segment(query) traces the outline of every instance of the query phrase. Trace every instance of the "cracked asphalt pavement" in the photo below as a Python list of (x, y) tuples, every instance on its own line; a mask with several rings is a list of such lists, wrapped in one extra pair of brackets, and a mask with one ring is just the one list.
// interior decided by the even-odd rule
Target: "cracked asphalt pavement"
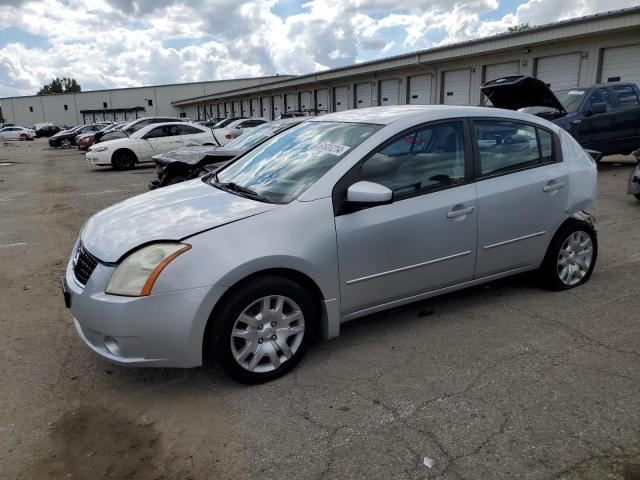
[(389, 479), (589, 479), (640, 480), (640, 202), (624, 193), (632, 162), (625, 158), (608, 159), (600, 168), (596, 214), (601, 252), (591, 282), (580, 288), (555, 294), (541, 289), (526, 274), (360, 319), (343, 326), (341, 338), (316, 344), (293, 374), (265, 385), (248, 387), (233, 383), (215, 367), (188, 370), (120, 368), (97, 357), (78, 339), (60, 293), (59, 281), (79, 227), (93, 212), (142, 191), (155, 172), (150, 167), (122, 173), (88, 166), (80, 152), (47, 149), (46, 140), (0, 145), (0, 404), (0, 479), (319, 479), (348, 478)]

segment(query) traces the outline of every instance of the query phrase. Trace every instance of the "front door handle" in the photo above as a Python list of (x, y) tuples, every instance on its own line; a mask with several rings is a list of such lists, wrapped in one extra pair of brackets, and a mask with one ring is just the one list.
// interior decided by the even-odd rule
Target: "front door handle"
[(543, 186), (543, 191), (546, 192), (550, 192), (561, 189), (565, 186), (565, 182), (555, 182), (549, 184), (544, 187)]
[(469, 207), (460, 209), (455, 209), (447, 213), (447, 217), (450, 218), (454, 218), (463, 216), (471, 213), (475, 210), (473, 206)]

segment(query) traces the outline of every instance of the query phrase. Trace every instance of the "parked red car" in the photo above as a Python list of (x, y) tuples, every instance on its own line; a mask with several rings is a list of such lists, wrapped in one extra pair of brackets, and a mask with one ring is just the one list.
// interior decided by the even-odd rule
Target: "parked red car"
[(96, 132), (91, 132), (80, 135), (76, 138), (76, 145), (79, 150), (83, 151), (87, 151), (95, 142), (95, 138)]

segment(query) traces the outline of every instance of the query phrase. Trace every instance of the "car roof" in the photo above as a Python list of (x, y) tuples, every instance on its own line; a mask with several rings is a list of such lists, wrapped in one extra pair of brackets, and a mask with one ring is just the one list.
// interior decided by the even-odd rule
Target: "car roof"
[(530, 114), (491, 107), (469, 106), (429, 105), (398, 105), (396, 106), (384, 106), (350, 110), (328, 114), (316, 117), (309, 117), (307, 121), (316, 122), (329, 121), (333, 122), (366, 123), (388, 125), (399, 121), (412, 120), (415, 124), (449, 118), (482, 117), (493, 117), (510, 118), (550, 125), (550, 123)]

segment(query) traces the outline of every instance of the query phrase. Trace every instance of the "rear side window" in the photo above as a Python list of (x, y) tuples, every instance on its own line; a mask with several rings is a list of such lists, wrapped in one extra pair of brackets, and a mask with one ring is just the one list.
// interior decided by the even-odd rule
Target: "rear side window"
[(177, 126), (173, 125), (163, 126), (157, 127), (151, 130), (144, 138), (157, 138), (161, 137), (174, 136), (178, 134)]
[(605, 103), (607, 111), (613, 107), (609, 94), (606, 88), (596, 88), (589, 97), (589, 101), (591, 105), (598, 103)]
[(553, 161), (553, 138), (550, 132), (530, 125), (517, 122), (493, 120), (474, 121), (480, 161), (480, 171), (483, 176), (505, 173), (530, 167)]
[(185, 135), (198, 134), (203, 133), (203, 131), (191, 126), (185, 125), (181, 126), (179, 126), (179, 129), (180, 135)]
[(638, 98), (633, 88), (629, 85), (616, 85), (611, 87), (615, 93), (618, 103), (622, 107), (630, 107), (637, 106), (639, 102)]

